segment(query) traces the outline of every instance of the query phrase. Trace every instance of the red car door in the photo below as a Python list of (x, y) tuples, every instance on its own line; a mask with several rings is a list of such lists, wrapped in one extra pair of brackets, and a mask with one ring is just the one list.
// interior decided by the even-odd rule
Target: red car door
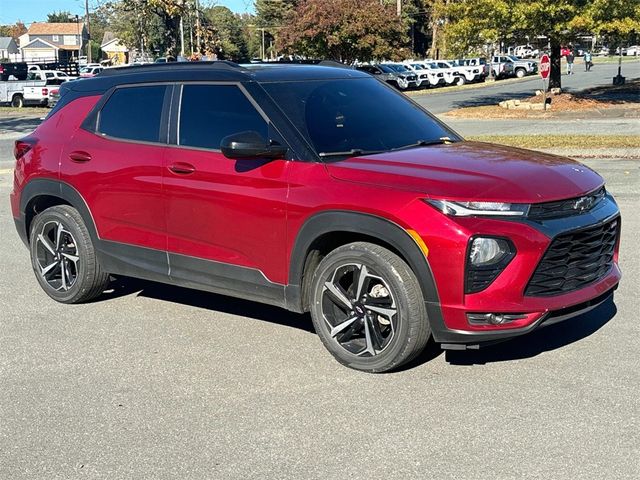
[(162, 160), (167, 146), (161, 140), (161, 121), (166, 85), (126, 87), (116, 89), (101, 109), (94, 132), (81, 128), (77, 130), (71, 141), (66, 144), (61, 157), (61, 178), (76, 189), (90, 208), (100, 239), (158, 250), (165, 256), (166, 244), (166, 233), (162, 189)]
[(163, 170), (165, 195), (169, 259), (172, 277), (194, 280), (199, 284), (215, 283), (219, 280), (234, 280), (241, 277), (251, 283), (283, 284), (286, 280), (285, 255), (286, 204), (288, 189), (287, 181), (289, 162), (283, 159), (267, 160), (230, 160), (219, 151), (221, 139), (228, 135), (245, 131), (255, 131), (269, 139), (269, 127), (264, 115), (256, 109), (241, 86), (226, 84), (186, 84), (179, 87), (180, 102), (172, 102), (180, 106), (177, 116), (176, 146), (168, 149)]

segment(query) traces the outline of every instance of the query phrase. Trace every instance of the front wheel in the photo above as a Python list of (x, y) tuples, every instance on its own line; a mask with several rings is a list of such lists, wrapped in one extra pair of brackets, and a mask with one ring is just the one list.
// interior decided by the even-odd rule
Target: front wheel
[(520, 69), (516, 70), (516, 77), (519, 78), (523, 78), (526, 74), (525, 70), (523, 69)]
[(461, 86), (465, 85), (466, 81), (465, 77), (460, 76), (456, 79), (455, 83), (457, 86)]
[(391, 370), (411, 360), (423, 350), (431, 333), (421, 289), (414, 273), (400, 257), (385, 248), (370, 243), (356, 242), (338, 248), (326, 256), (320, 263), (313, 276), (310, 292), (311, 316), (317, 333), (325, 346), (339, 362), (351, 368), (368, 372), (383, 372)]

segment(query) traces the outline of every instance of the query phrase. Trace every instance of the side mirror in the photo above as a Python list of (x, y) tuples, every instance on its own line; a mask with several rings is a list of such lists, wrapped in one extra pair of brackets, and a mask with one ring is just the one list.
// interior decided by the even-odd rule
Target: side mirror
[(268, 159), (283, 158), (287, 151), (287, 148), (281, 145), (273, 145), (267, 142), (258, 132), (252, 131), (246, 131), (227, 136), (222, 139), (220, 148), (224, 156), (231, 159)]

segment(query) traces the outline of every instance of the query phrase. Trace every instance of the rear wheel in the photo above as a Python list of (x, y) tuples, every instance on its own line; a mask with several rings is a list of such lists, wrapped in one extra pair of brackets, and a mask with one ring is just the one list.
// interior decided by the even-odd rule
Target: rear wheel
[(368, 372), (383, 372), (391, 370), (411, 360), (423, 350), (430, 335), (430, 330), (422, 293), (416, 277), (407, 264), (393, 252), (374, 244), (362, 242), (356, 242), (341, 247), (328, 254), (320, 263), (314, 274), (310, 291), (311, 313), (315, 328), (324, 345), (340, 363), (352, 368)]
[(98, 262), (89, 233), (79, 213), (72, 206), (60, 205), (48, 209), (36, 216), (31, 226), (30, 235), (30, 250), (33, 269), (37, 279), (44, 291), (56, 301), (69, 304), (86, 302), (100, 295), (109, 285), (109, 274), (103, 271)]
[(22, 108), (24, 105), (24, 100), (22, 95), (20, 94), (15, 94), (12, 98), (11, 105), (12, 107), (17, 108)]

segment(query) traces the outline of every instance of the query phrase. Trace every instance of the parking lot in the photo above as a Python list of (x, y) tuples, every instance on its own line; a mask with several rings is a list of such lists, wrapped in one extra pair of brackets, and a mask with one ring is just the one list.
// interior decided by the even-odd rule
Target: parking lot
[(120, 279), (99, 302), (68, 307), (51, 301), (39, 288), (30, 268), (28, 254), (14, 230), (7, 199), (12, 179), (6, 168), (0, 178), (0, 297), (0, 477), (9, 479), (138, 478), (370, 478), (635, 478), (639, 476), (640, 414), (639, 297), (640, 259), (634, 254), (640, 223), (640, 167), (636, 160), (606, 160), (589, 162), (605, 176), (622, 209), (624, 220), (621, 257), (624, 279), (614, 301), (579, 318), (479, 352), (428, 352), (417, 362), (399, 373), (370, 375), (346, 369), (332, 359), (312, 330), (310, 318), (254, 303), (146, 282)]

